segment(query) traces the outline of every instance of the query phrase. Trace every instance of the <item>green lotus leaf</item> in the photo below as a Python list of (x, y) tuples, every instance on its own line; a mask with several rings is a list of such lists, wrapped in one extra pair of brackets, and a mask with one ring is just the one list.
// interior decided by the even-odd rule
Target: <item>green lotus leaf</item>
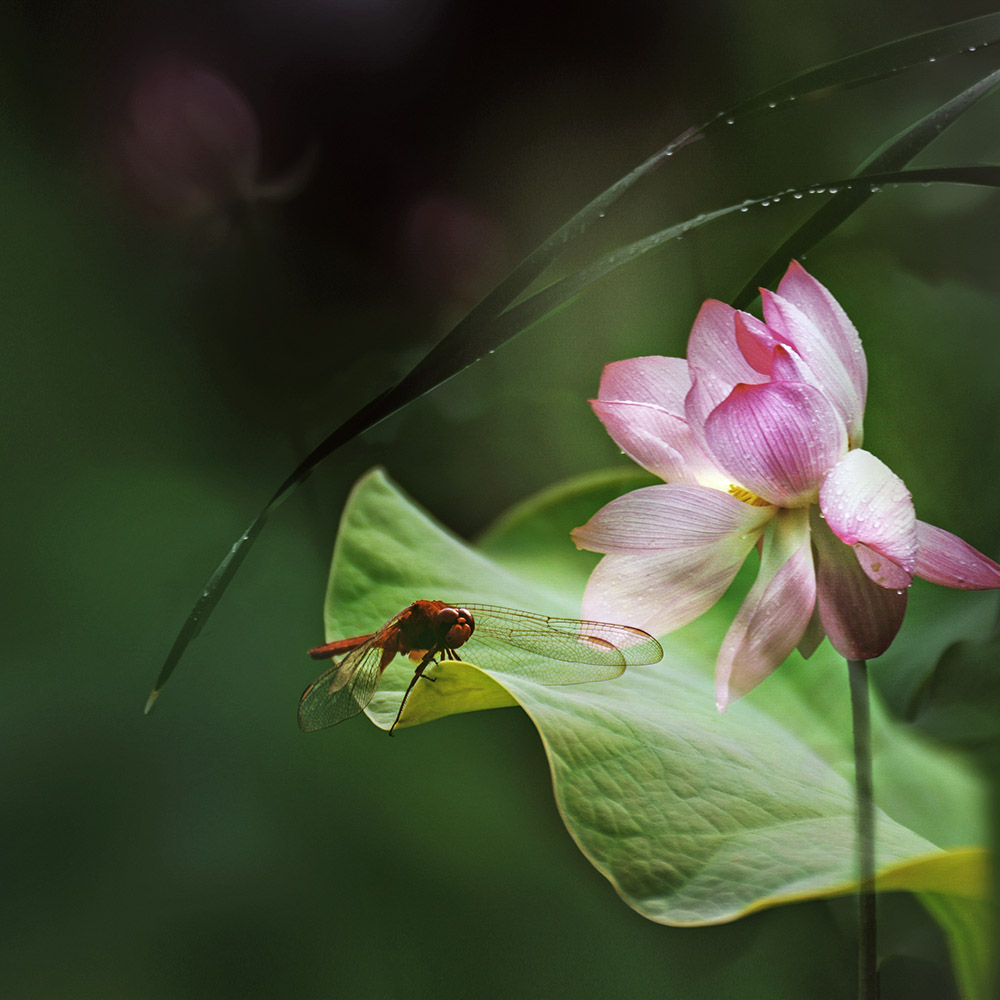
[[(516, 675), (459, 662), (436, 663), (414, 687), (398, 729), (459, 712), (518, 704), (535, 723), (548, 755), (558, 807), (574, 841), (629, 905), (651, 920), (674, 925), (713, 924), (786, 902), (854, 891), (854, 804), (849, 703), (845, 665), (826, 645), (807, 662), (795, 657), (722, 716), (714, 708), (712, 677), (715, 655), (738, 593), (697, 622), (664, 639), (664, 660), (598, 683), (545, 687), (523, 670)], [(566, 532), (607, 499), (636, 483), (635, 477), (591, 477), (556, 489), (509, 515), (474, 550), (439, 526), (376, 470), (358, 482), (343, 515), (326, 601), (327, 638), (369, 633), (415, 599), (497, 604), (571, 617), (579, 614), (580, 596), (593, 559), (574, 552)], [(878, 871), (880, 888), (922, 893), (950, 918), (941, 925), (961, 928), (966, 953), (975, 954), (962, 906), (981, 907), (989, 882), (984, 858), (983, 791), (963, 761), (888, 719), (875, 703)], [(415, 665), (399, 656), (388, 669), (367, 714), (381, 728), (390, 728)]]

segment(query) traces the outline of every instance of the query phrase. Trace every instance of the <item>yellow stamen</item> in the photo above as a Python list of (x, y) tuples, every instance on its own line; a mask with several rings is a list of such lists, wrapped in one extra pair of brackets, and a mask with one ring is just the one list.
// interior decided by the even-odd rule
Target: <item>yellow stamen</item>
[(772, 506), (770, 502), (758, 496), (752, 492), (744, 488), (731, 483), (728, 488), (728, 493), (746, 504), (757, 507)]

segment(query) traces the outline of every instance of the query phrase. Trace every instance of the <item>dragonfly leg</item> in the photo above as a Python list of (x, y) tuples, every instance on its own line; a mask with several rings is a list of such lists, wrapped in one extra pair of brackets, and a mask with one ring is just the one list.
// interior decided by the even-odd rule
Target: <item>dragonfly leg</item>
[[(393, 735), (393, 731), (400, 720), (406, 703), (410, 693), (419, 678), (424, 676), (424, 671), (428, 665), (434, 662), (438, 650), (432, 649), (426, 652), (415, 669), (414, 674), (405, 692), (395, 719), (389, 730), (389, 736)], [(424, 680), (434, 681), (436, 678), (424, 677)]]

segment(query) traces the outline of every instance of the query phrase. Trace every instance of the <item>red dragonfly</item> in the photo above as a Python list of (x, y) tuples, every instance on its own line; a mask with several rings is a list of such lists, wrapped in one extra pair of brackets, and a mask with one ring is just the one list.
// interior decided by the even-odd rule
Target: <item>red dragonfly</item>
[[(372, 699), (384, 670), (398, 654), (408, 655), (417, 665), (390, 731), (397, 725), (410, 692), (429, 664), (441, 659), (465, 659), (479, 666), (529, 678), (543, 684), (561, 685), (611, 679), (623, 673), (626, 667), (656, 663), (662, 658), (662, 649), (656, 639), (641, 630), (623, 625), (550, 617), (529, 612), (493, 606), (418, 600), (396, 615), (374, 633), (334, 641), (308, 651), (312, 659), (341, 658), (306, 689), (301, 698), (298, 714), (299, 728), (308, 732), (333, 726), (362, 712)], [(520, 664), (517, 657), (518, 651), (547, 659), (547, 663)], [(455, 651), (465, 645), (464, 658)]]

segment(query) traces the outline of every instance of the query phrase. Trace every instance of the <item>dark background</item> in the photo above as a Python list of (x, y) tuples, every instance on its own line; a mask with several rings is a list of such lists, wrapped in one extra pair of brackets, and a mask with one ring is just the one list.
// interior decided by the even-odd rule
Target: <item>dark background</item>
[[(633, 914), (576, 850), (558, 819), (538, 738), (515, 710), (458, 717), (389, 740), (363, 720), (308, 738), (295, 728), (295, 701), (314, 671), (302, 651), (322, 640), (321, 597), (341, 504), (354, 478), (376, 462), (455, 531), (472, 536), (514, 502), (566, 476), (612, 464), (619, 458), (586, 404), (605, 361), (646, 353), (679, 354), (701, 299), (731, 297), (800, 217), (790, 205), (737, 217), (640, 262), (335, 455), (275, 517), (149, 719), (140, 710), (158, 668), (205, 579), (284, 476), (325, 433), (401, 374), (520, 258), (579, 207), (683, 129), (790, 75), (884, 41), (985, 11), (975, 4), (672, 4), (627, 0), (593, 10), (556, 2), (479, 5), (442, 1), (257, 0), (233, 4), (15, 3), (0, 10), (0, 312), (2, 333), (4, 654), (0, 725), (3, 786), (0, 978), (9, 997), (494, 996), (850, 997), (854, 963), (849, 906), (799, 904), (718, 928), (662, 929)], [(918, 513), (996, 554), (996, 519), (981, 515), (996, 464), (995, 405), (968, 387), (995, 385), (995, 202), (980, 190), (888, 191), (808, 257), (807, 266), (832, 288), (862, 329), (873, 370), (868, 442), (925, 501)], [(881, 142), (991, 67), (979, 54), (733, 126), (731, 137), (697, 143), (621, 206), (588, 252), (743, 198), (850, 172)], [(230, 153), (171, 141), (137, 112), (136, 98), (165, 64), (204, 97), (210, 135), (240, 121)], [(944, 996), (936, 935), (909, 900), (888, 900), (886, 985), (900, 996)], [(923, 162), (974, 162), (996, 156), (995, 111), (983, 106)], [(234, 178), (252, 160), (255, 201)], [(135, 170), (134, 142), (158, 174)]]

